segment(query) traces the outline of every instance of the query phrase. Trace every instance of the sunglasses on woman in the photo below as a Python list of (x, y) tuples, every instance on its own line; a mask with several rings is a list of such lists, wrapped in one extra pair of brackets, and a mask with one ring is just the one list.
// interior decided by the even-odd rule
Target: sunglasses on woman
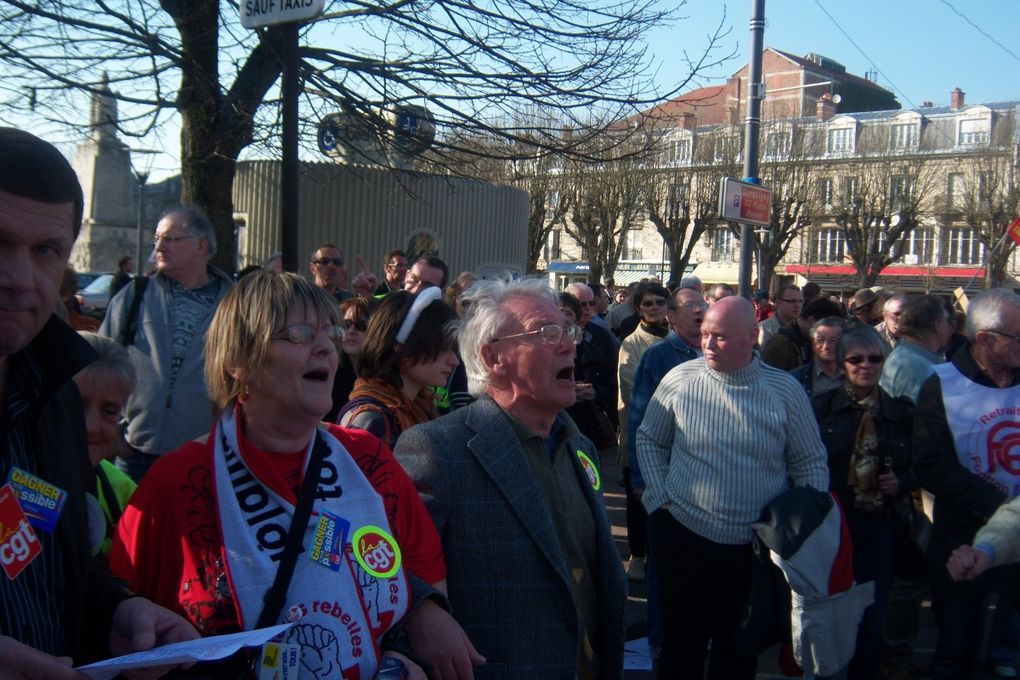
[(354, 329), (361, 332), (365, 332), (367, 329), (367, 322), (344, 319), (343, 322), (343, 328), (348, 331)]
[(885, 358), (882, 354), (872, 354), (870, 355), (855, 355), (846, 357), (844, 361), (853, 365), (859, 365), (866, 361), (867, 361), (871, 364), (879, 364), (883, 362)]

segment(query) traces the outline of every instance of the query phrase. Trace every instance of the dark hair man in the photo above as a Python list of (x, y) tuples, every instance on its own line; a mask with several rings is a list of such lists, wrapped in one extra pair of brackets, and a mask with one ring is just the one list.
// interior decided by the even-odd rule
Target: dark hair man
[(946, 362), (942, 352), (952, 332), (948, 313), (941, 299), (935, 295), (911, 295), (901, 299), (900, 312), (897, 320), (898, 342), (885, 361), (879, 385), (893, 397), (907, 397), (911, 402), (916, 403), (922, 384), (934, 373), (934, 366)]
[(111, 280), (110, 285), (110, 299), (132, 279), (132, 275), (135, 270), (135, 263), (133, 258), (129, 256), (123, 256), (118, 262), (118, 271)]
[(775, 313), (767, 319), (759, 324), (758, 341), (759, 346), (764, 348), (770, 338), (778, 332), (780, 328), (789, 324), (799, 316), (805, 301), (804, 295), (799, 287), (793, 284), (785, 284), (778, 289), (775, 296)]
[(840, 315), (840, 309), (837, 303), (825, 298), (817, 298), (805, 305), (796, 320), (783, 327), (767, 341), (761, 352), (762, 359), (765, 363), (785, 371), (790, 371), (811, 361), (813, 357), (813, 349), (810, 332), (815, 322), (826, 318)]
[[(130, 593), (91, 558), (86, 494), (95, 481), (88, 458), (84, 416), (72, 376), (96, 357), (85, 341), (53, 315), (64, 270), (80, 226), (83, 207), (82, 190), (73, 169), (55, 147), (24, 131), (0, 127), (0, 396), (0, 422), (4, 422), (4, 436), (0, 445), (0, 478), (12, 481), (0, 491), (0, 511), (6, 531), (0, 542), (6, 576), (0, 578), (0, 653), (4, 677), (33, 677), (66, 680), (82, 677), (70, 665), (95, 659), (177, 640), (198, 638), (197, 632), (179, 616)], [(56, 507), (26, 516), (27, 496), (38, 495), (40, 489), (66, 499)]]
[(383, 261), (384, 276), (375, 292), (376, 295), (384, 295), (391, 292), (404, 289), (405, 278), (408, 272), (409, 267), (406, 253), (402, 250), (398, 249), (388, 251), (384, 256)]
[(430, 255), (422, 257), (413, 264), (406, 276), (404, 282), (404, 289), (412, 294), (431, 286), (435, 286), (441, 289), (445, 288), (448, 282), (449, 272), (447, 264), (438, 257)]

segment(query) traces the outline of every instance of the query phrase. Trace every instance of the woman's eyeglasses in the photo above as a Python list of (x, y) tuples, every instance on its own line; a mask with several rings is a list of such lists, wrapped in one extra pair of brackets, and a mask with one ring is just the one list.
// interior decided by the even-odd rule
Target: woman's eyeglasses
[(353, 329), (364, 333), (367, 329), (367, 322), (345, 319), (343, 321), (343, 328), (348, 331)]
[(647, 308), (666, 306), (666, 300), (661, 298), (657, 298), (655, 299), (646, 299), (641, 301), (640, 306)]
[(882, 354), (872, 354), (870, 355), (859, 355), (849, 356), (844, 359), (845, 362), (854, 365), (859, 365), (867, 361), (871, 364), (881, 364), (885, 358)]
[(308, 324), (294, 324), (270, 335), (270, 339), (282, 339), (298, 345), (312, 344), (320, 331), (326, 334), (334, 343), (338, 343), (342, 341), (344, 336), (343, 329), (340, 325), (333, 325), (316, 328)]

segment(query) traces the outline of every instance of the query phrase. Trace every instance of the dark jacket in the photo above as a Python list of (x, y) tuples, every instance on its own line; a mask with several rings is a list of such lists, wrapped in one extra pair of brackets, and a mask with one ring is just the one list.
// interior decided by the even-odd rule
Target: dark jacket
[[(836, 493), (845, 509), (853, 509), (853, 492), (846, 483), (861, 412), (852, 406), (851, 398), (846, 389), (835, 389), (812, 398), (812, 405), (819, 424), (821, 439), (827, 450), (830, 475), (829, 490)], [(911, 467), (911, 439), (913, 428), (913, 405), (907, 400), (890, 396), (879, 387), (879, 410), (874, 422), (878, 439), (878, 455), (883, 466), (886, 458), (892, 458), (892, 468), (897, 477), (899, 487), (897, 499), (905, 499), (908, 493), (918, 486)]]
[(802, 331), (796, 319), (782, 328), (768, 340), (762, 350), (762, 362), (785, 371), (789, 371), (810, 361), (813, 357), (810, 336)]
[[(614, 427), (618, 427), (618, 392), (617, 347), (609, 332), (590, 322), (584, 329), (584, 337), (577, 349), (575, 360), (575, 380), (579, 382), (590, 382), (594, 388), (596, 393), (595, 401), (605, 412)], [(594, 440), (594, 427), (589, 408), (584, 402), (579, 402), (566, 410), (583, 434)]]
[[(571, 575), (548, 507), (509, 417), (494, 401), (485, 397), (445, 416), (403, 431), (393, 453), (412, 478), (441, 536), (448, 567), (448, 587), (451, 610), (487, 663), (473, 670), (475, 679), (528, 678), (546, 680), (574, 680), (577, 671), (579, 616), (571, 594)], [(597, 491), (575, 456), (575, 472), (595, 521), (597, 549), (594, 574), (597, 597), (598, 632), (592, 642), (600, 661), (599, 680), (618, 680), (622, 675), (625, 632), (626, 579), (611, 532), (602, 494), (606, 479), (599, 480)], [(568, 452), (581, 451), (596, 463), (599, 458), (590, 441), (573, 431), (570, 436)]]
[(71, 377), (97, 358), (90, 347), (68, 325), (53, 316), (30, 344), (45, 377), (39, 395), (27, 415), (32, 422), (30, 435), (37, 475), (67, 492), (68, 497), (56, 528), (65, 574), (63, 627), (65, 632), (66, 653), (78, 664), (108, 655), (108, 636), (114, 608), (127, 594), (124, 584), (111, 576), (102, 560), (90, 557), (85, 492), (96, 493), (96, 479), (89, 463), (83, 411), (78, 391)]
[[(946, 418), (939, 375), (932, 375), (922, 386), (918, 399), (913, 440), (913, 460), (919, 485), (936, 496), (932, 534), (928, 555), (933, 577), (942, 582), (949, 580), (945, 565), (953, 549), (971, 542), (976, 532), (1006, 500), (1004, 493), (962, 466), (957, 457), (953, 435)], [(977, 384), (994, 387), (995, 383), (980, 368), (972, 358), (969, 341), (952, 354), (950, 360), (963, 375)], [(1016, 592), (1020, 567), (1012, 565), (990, 571), (974, 582), (974, 587), (998, 589), (1008, 587)], [(1020, 382), (1020, 370), (1015, 370), (1013, 384)]]

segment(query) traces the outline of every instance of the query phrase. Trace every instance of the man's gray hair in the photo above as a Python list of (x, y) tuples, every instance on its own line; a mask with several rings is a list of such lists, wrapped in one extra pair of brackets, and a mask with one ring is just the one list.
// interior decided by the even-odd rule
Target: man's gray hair
[(984, 330), (1001, 330), (1003, 323), (1003, 308), (1008, 305), (1020, 313), (1020, 296), (1005, 288), (996, 288), (982, 292), (972, 300), (967, 310), (966, 335), (973, 342), (976, 332)]
[(217, 240), (214, 226), (204, 211), (195, 206), (187, 205), (182, 205), (165, 211), (163, 217), (173, 214), (182, 215), (186, 224), (193, 234), (206, 240), (208, 245), (208, 257), (212, 258), (217, 252)]
[(471, 314), (460, 328), (458, 342), (468, 381), (468, 390), (475, 397), (485, 396), (490, 374), (480, 355), (481, 347), (495, 338), (510, 316), (507, 305), (510, 300), (518, 298), (531, 298), (550, 302), (558, 307), (558, 299), (554, 290), (544, 278), (531, 277), (513, 281), (478, 281), (464, 296), (471, 301)]
[(681, 289), (690, 289), (695, 290), (699, 293), (702, 293), (704, 288), (702, 280), (698, 277), (692, 274), (689, 274), (682, 277), (678, 287)]
[(906, 296), (902, 294), (891, 295), (884, 303), (883, 306), (883, 311), (886, 312), (890, 311), (893, 303), (899, 302), (901, 304), (905, 302)]
[(842, 334), (846, 327), (846, 321), (844, 318), (836, 316), (829, 316), (816, 321), (812, 326), (809, 332), (810, 338), (815, 339), (817, 330), (822, 327), (833, 328), (838, 328)]

